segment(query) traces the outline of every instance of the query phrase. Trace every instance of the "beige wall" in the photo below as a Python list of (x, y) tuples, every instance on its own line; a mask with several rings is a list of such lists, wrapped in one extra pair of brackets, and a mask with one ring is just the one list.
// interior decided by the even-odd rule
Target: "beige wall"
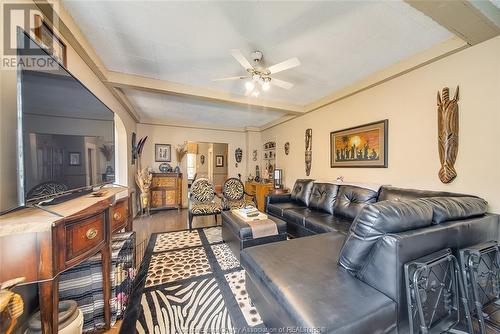
[[(295, 179), (305, 177), (304, 153), (305, 149), (304, 136), (306, 128), (313, 128), (313, 160), (311, 178), (329, 180), (342, 176), (349, 181), (375, 182), (398, 186), (461, 192), (479, 195), (489, 201), (491, 211), (500, 213), (500, 143), (498, 135), (500, 126), (500, 37), (497, 37), (375, 87), (352, 96), (290, 121), (264, 131), (262, 135), (262, 142), (277, 139), (278, 167), (284, 169), (284, 179), (287, 186), (291, 187)], [(330, 168), (329, 139), (330, 132), (383, 119), (389, 119), (389, 167), (381, 169), (375, 168)], [(446, 185), (441, 183), (437, 175), (440, 167), (437, 144), (436, 92), (447, 85), (454, 93), (456, 85), (460, 85), (460, 128), (459, 151), (456, 167), (458, 176), (453, 183)], [(290, 154), (285, 157), (283, 145), (286, 141), (290, 141)]]
[[(137, 133), (138, 139), (148, 135), (148, 138), (143, 151), (142, 162), (143, 167), (151, 166), (157, 173), (160, 162), (154, 162), (154, 144), (172, 144), (172, 162), (170, 163), (174, 168), (177, 163), (175, 153), (175, 148), (186, 141), (224, 143), (228, 144), (228, 161), (225, 161), (228, 167), (227, 172), (229, 177), (237, 177), (238, 173), (242, 174), (243, 180), (246, 176), (246, 154), (244, 151), (242, 162), (235, 168), (234, 150), (239, 147), (245, 151), (246, 144), (245, 137), (245, 132), (234, 131), (216, 130), (159, 125), (137, 124)], [(187, 197), (186, 158), (184, 158), (181, 165), (181, 169), (184, 175), (183, 180), (183, 205), (187, 206)], [(206, 159), (205, 165), (209, 162)]]
[[(208, 177), (208, 164), (209, 166), (208, 157), (208, 152), (210, 144), (208, 143), (198, 143), (198, 151), (196, 163), (197, 164), (196, 169), (197, 177)], [(205, 159), (203, 165), (201, 162), (201, 156), (203, 155)]]
[[(262, 171), (262, 153), (263, 147), (261, 141), (261, 133), (256, 131), (247, 131), (246, 136), (246, 146), (248, 148), (244, 152), (244, 157), (246, 154), (247, 160), (247, 172), (249, 176), (250, 174), (255, 177), (255, 172), (257, 164)], [(253, 159), (253, 151), (257, 149), (257, 159), (255, 162)]]

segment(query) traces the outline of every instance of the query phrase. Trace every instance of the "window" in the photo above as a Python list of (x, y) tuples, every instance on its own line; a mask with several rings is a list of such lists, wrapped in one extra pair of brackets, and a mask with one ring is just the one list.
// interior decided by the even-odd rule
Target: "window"
[(187, 156), (187, 176), (190, 180), (194, 179), (194, 178), (196, 171), (196, 154), (192, 153), (188, 153)]

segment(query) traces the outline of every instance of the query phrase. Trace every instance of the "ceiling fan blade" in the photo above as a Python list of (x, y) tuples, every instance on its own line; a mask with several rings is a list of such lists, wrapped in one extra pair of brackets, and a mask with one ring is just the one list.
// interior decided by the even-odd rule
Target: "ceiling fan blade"
[(237, 76), (233, 77), (229, 77), (216, 79), (212, 79), (212, 81), (227, 81), (234, 80), (245, 79), (248, 77), (242, 76)]
[(299, 66), (301, 64), (298, 58), (294, 57), (279, 63), (267, 68), (271, 75), (272, 74), (277, 73), (291, 68)]
[(270, 82), (270, 83), (275, 85), (276, 86), (289, 90), (290, 89), (294, 86), (292, 83), (285, 81), (274, 78), (272, 78)]
[(233, 57), (246, 69), (244, 70), (250, 69), (254, 68), (253, 67), (250, 63), (243, 55), (239, 49), (231, 49), (230, 52)]

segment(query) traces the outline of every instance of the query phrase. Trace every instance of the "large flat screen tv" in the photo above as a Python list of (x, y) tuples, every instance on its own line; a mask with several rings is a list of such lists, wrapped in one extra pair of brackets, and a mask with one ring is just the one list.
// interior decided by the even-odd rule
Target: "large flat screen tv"
[[(114, 113), (68, 71), (55, 61), (49, 66), (29, 66), (18, 66), (17, 75), (17, 128), (18, 207), (53, 197), (114, 182), (115, 173), (114, 136)], [(18, 31), (18, 46), (23, 45), (18, 50), (18, 59), (29, 59), (29, 57), (48, 57), (47, 53), (24, 32)], [(0, 207), (0, 212), (6, 209)], [(17, 143), (8, 143), (9, 146)]]

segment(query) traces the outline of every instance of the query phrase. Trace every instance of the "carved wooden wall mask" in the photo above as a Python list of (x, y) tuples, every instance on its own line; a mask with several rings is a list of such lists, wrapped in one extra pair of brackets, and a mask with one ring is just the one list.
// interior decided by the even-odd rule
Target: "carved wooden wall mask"
[(312, 129), (310, 128), (305, 131), (305, 164), (306, 176), (309, 176), (311, 171), (312, 163)]
[(444, 183), (450, 183), (456, 178), (457, 173), (454, 167), (458, 153), (459, 119), (459, 108), (458, 104), (459, 96), (459, 89), (458, 85), (455, 94), (451, 101), (449, 97), (449, 88), (447, 87), (443, 88), (442, 95), (438, 92), (437, 96), (438, 116), (438, 145), (441, 168), (438, 173), (440, 180)]

